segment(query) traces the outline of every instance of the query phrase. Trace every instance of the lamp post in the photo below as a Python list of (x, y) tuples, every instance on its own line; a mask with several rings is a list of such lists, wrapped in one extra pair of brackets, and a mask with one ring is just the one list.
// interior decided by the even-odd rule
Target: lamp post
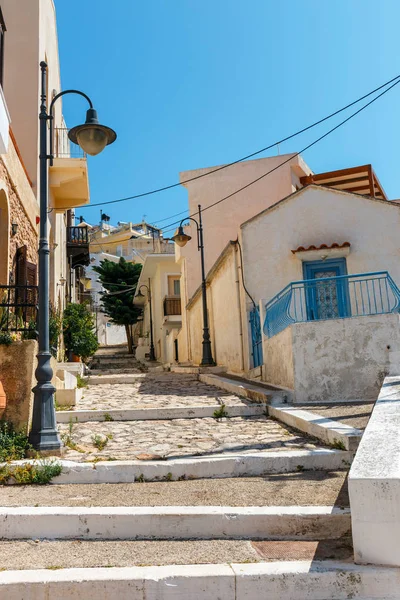
[(148, 285), (142, 284), (139, 288), (138, 294), (136, 294), (140, 297), (144, 297), (144, 295), (141, 291), (142, 287), (146, 289), (148, 298), (150, 314), (150, 344), (149, 361), (156, 361), (153, 334), (153, 328), (152, 309), (151, 286), (150, 281), (150, 277), (148, 280)]
[[(29, 441), (33, 448), (42, 452), (52, 452), (60, 450), (61, 442), (56, 427), (56, 421), (54, 403), (54, 396), (55, 388), (52, 383), (51, 357), (49, 339), (49, 249), (47, 221), (48, 217), (48, 160), (53, 165), (53, 111), (55, 102), (64, 95), (73, 93), (84, 97), (89, 104), (85, 123), (73, 128), (68, 135), (71, 141), (78, 144), (88, 154), (93, 156), (99, 153), (109, 144), (114, 143), (117, 134), (111, 129), (98, 123), (97, 114), (89, 97), (85, 94), (77, 90), (68, 90), (61, 92), (54, 97), (47, 113), (47, 64), (43, 60), (40, 64), (41, 74), (41, 99), (39, 119), (40, 125), (40, 225), (39, 256), (39, 309), (38, 313), (39, 349), (37, 357), (38, 365), (35, 373), (37, 384), (33, 389), (34, 397), (32, 426), (29, 437)], [(48, 150), (48, 121), (50, 125), (49, 132), (50, 138), (50, 154)]]
[(197, 221), (190, 217), (181, 220), (177, 233), (171, 239), (179, 246), (183, 248), (192, 237), (184, 233), (182, 224), (189, 220), (195, 222), (197, 229), (197, 242), (201, 257), (202, 291), (203, 319), (203, 330), (202, 357), (201, 366), (215, 366), (216, 364), (213, 358), (210, 338), (208, 318), (207, 299), (205, 270), (203, 233), (201, 209), (201, 205), (198, 205), (199, 221)]

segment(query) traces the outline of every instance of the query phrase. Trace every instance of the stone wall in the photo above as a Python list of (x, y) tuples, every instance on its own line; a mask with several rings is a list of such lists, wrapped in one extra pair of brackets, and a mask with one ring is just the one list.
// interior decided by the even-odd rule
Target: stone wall
[(3, 162), (0, 159), (0, 181), (3, 181), (7, 190), (9, 205), (9, 215), (10, 229), (12, 223), (18, 223), (18, 228), (16, 236), (10, 236), (9, 249), (9, 272), (15, 271), (15, 256), (17, 248), (27, 245), (27, 260), (32, 263), (37, 264), (38, 258), (38, 238), (37, 233), (27, 215), (17, 190)]
[(32, 340), (15, 342), (9, 346), (0, 345), (0, 379), (3, 385), (7, 400), (6, 408), (2, 418), (12, 423), (16, 429), (28, 432), (30, 427), (32, 417), (33, 399), (32, 389), (35, 384), (35, 379), (34, 375), (36, 367), (37, 341)]

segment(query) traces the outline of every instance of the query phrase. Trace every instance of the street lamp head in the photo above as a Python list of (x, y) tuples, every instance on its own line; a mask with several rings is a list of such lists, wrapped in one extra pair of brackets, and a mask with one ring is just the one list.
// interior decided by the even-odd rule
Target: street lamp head
[(184, 231), (182, 225), (180, 225), (178, 229), (178, 232), (171, 238), (178, 246), (183, 247), (187, 244), (187, 242), (191, 240), (191, 236), (187, 235)]
[(87, 110), (87, 115), (85, 124), (79, 125), (71, 129), (68, 134), (69, 139), (74, 143), (79, 145), (83, 151), (92, 156), (96, 155), (103, 151), (106, 146), (114, 142), (117, 136), (114, 130), (99, 123), (96, 110), (92, 108)]

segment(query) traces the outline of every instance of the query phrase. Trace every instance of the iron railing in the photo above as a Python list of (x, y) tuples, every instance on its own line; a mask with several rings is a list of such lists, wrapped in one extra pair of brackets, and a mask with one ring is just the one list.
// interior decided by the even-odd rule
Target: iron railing
[(67, 244), (73, 246), (85, 246), (89, 245), (88, 227), (84, 226), (82, 227), (74, 226), (72, 227), (67, 227)]
[(263, 331), (268, 337), (272, 337), (293, 323), (317, 320), (324, 320), (375, 315), (398, 312), (400, 308), (400, 291), (387, 271), (349, 275), (292, 282), (266, 304), (266, 316)]
[(75, 144), (69, 140), (68, 135), (68, 128), (55, 128), (54, 133), (54, 145), (53, 152), (55, 158), (85, 158), (86, 154), (79, 145)]
[(164, 316), (174, 316), (181, 315), (181, 301), (180, 297), (168, 297), (168, 296), (164, 298)]
[(252, 347), (253, 367), (255, 368), (263, 364), (263, 356), (262, 339), (261, 322), (259, 308), (255, 305), (249, 313), (249, 320), (251, 332)]
[(32, 330), (32, 325), (36, 326), (37, 321), (38, 301), (38, 287), (29, 285), (0, 285), (0, 331), (17, 332), (25, 332)]

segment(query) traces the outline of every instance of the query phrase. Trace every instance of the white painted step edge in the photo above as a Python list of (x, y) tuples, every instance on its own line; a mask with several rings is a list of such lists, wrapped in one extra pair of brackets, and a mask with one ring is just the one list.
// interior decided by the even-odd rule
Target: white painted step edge
[(285, 405), (280, 406), (276, 405), (272, 406), (268, 406), (268, 415), (294, 428), (319, 439), (328, 444), (341, 444), (347, 450), (355, 451), (359, 445), (363, 432), (360, 430), (347, 425), (312, 412)]
[(80, 569), (15, 571), (0, 572), (0, 597), (9, 600), (57, 598), (57, 600), (70, 600), (74, 598), (88, 600), (106, 600), (117, 597), (121, 600), (178, 600), (262, 600), (346, 600), (398, 600), (399, 579), (398, 570), (376, 567), (364, 567), (342, 562), (288, 561), (250, 564), (222, 564)]
[[(59, 484), (130, 483), (138, 479), (149, 481), (166, 480), (216, 478), (255, 476), (262, 476), (274, 473), (284, 473), (305, 470), (342, 470), (348, 468), (353, 458), (353, 452), (324, 449), (307, 450), (262, 452), (250, 454), (236, 454), (232, 453), (218, 456), (181, 458), (162, 461), (108, 461), (93, 463), (88, 463), (59, 460), (63, 467), (61, 475), (52, 479), (51, 483)], [(15, 461), (11, 466), (35, 461)]]
[[(122, 421), (151, 420), (165, 420), (180, 419), (203, 418), (210, 418), (214, 417), (214, 412), (221, 409), (221, 405), (217, 404), (210, 406), (189, 406), (185, 407), (163, 408), (124, 409), (92, 410), (82, 410), (58, 411), (56, 417), (58, 423), (80, 422), (99, 421), (104, 421), (107, 415), (107, 420)], [(266, 413), (266, 407), (262, 405), (252, 405), (248, 406), (244, 404), (240, 405), (224, 406), (228, 417), (237, 417), (260, 416)]]
[(329, 506), (281, 507), (168, 506), (153, 507), (8, 507), (0, 508), (0, 536), (2, 540), (25, 539), (41, 539), (64, 540), (69, 539), (92, 540), (188, 540), (232, 539), (311, 540), (334, 539), (349, 535), (351, 528), (350, 509)]

